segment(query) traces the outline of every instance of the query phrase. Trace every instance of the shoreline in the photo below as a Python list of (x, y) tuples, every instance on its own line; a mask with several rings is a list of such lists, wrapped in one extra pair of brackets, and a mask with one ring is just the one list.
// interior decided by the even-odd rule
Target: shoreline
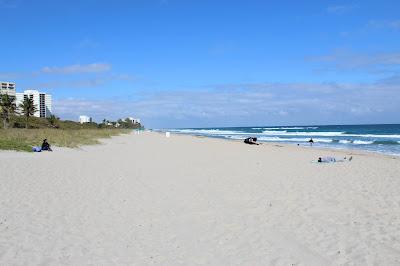
[[(338, 154), (341, 156), (355, 155), (366, 156), (373, 156), (386, 158), (391, 159), (400, 160), (400, 155), (389, 154), (385, 153), (381, 153), (376, 151), (372, 151), (359, 149), (353, 149), (313, 146), (303, 145), (299, 145), (288, 143), (264, 141), (259, 141), (260, 145), (255, 145), (255, 147), (269, 146), (291, 148), (295, 148), (296, 150), (313, 151), (317, 151)], [(196, 135), (191, 134), (187, 133), (176, 133), (170, 132), (171, 137), (191, 137), (201, 139), (207, 139), (219, 141), (226, 141), (229, 143), (235, 143), (242, 144), (248, 146), (248, 144), (244, 144), (242, 140), (219, 137)], [(73, 147), (53, 146), (56, 151), (73, 150), (82, 150), (86, 147), (89, 147), (101, 145), (107, 145), (107, 141), (122, 135), (114, 135), (109, 137), (97, 139), (98, 143), (82, 145), (77, 147)], [(22, 153), (26, 153), (31, 154), (32, 152), (23, 151), (19, 150), (0, 150), (0, 154)], [(144, 132), (157, 134), (166, 138), (165, 136), (165, 132), (149, 130), (145, 130)], [(121, 134), (124, 135), (136, 135), (135, 132)], [(327, 154), (323, 154), (320, 156), (327, 156)]]
[(218, 127), (171, 129), (154, 129), (157, 131), (168, 131), (172, 133), (198, 135), (220, 138), (235, 139), (243, 139), (247, 137), (257, 137), (259, 142), (283, 143), (293, 145), (299, 144), (307, 147), (311, 138), (314, 140), (314, 145), (331, 149), (358, 150), (383, 154), (391, 156), (400, 156), (400, 124), (392, 124), (388, 125), (380, 124), (375, 124), (371, 125), (329, 125), (307, 126), (272, 126), (250, 127)]
[[(355, 149), (341, 148), (314, 146), (310, 146), (306, 144), (297, 146), (299, 145), (288, 143), (283, 142), (263, 141), (259, 141), (260, 145), (268, 145), (270, 144), (276, 146), (288, 147), (292, 147), (306, 149), (310, 149), (330, 152), (338, 152), (343, 154), (354, 155), (381, 156), (393, 159), (400, 159), (400, 155), (394, 154), (390, 154), (382, 152), (366, 150), (354, 148)], [(228, 141), (228, 142), (243, 143), (244, 145), (243, 140), (226, 138), (224, 137), (216, 137), (210, 136), (198, 135), (187, 133), (180, 133), (170, 132), (171, 136), (189, 136), (197, 138), (206, 138), (210, 139)], [(165, 136), (165, 131), (155, 131), (149, 130), (148, 132), (158, 133)]]

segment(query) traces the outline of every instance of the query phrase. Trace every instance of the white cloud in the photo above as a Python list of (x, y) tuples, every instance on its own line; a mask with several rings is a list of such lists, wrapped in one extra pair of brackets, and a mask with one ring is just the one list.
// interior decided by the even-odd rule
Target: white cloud
[(16, 72), (1, 72), (0, 75), (0, 79), (5, 79), (5, 80), (9, 79), (13, 80), (18, 79), (23, 79), (35, 77), (37, 75), (36, 73), (32, 73)]
[(385, 28), (397, 30), (400, 30), (400, 20), (370, 20), (368, 24), (370, 27), (377, 28)]
[(377, 82), (380, 84), (391, 86), (399, 86), (400, 82), (400, 73), (397, 73), (393, 75), (382, 79)]
[(351, 51), (345, 50), (337, 50), (330, 54), (320, 56), (308, 57), (308, 60), (325, 64), (324, 68), (328, 70), (336, 69), (337, 70), (359, 70), (376, 72), (379, 71), (391, 71), (392, 68), (400, 65), (400, 51), (389, 52), (371, 53), (368, 54), (364, 53), (356, 53)]
[(329, 6), (327, 9), (328, 12), (334, 14), (342, 14), (347, 12), (356, 8), (358, 6), (352, 5), (337, 5), (333, 6)]
[(111, 70), (111, 65), (107, 63), (91, 63), (93, 64), (82, 65), (78, 64), (60, 67), (55, 66), (51, 67), (47, 66), (41, 69), (42, 74), (43, 73), (50, 74), (68, 74), (89, 73), (94, 73), (107, 72)]
[[(50, 67), (48, 66), (44, 67), (38, 71), (26, 72), (0, 72), (0, 79), (17, 79), (37, 77), (44, 74), (94, 74), (99, 73), (110, 72), (112, 68), (111, 64), (105, 63), (93, 63), (91, 64), (82, 65), (78, 64), (60, 67), (56, 66)], [(136, 78), (129, 74), (125, 74), (121, 73), (117, 74), (113, 73), (108, 75), (107, 79), (130, 80)]]
[(86, 99), (60, 99), (53, 104), (58, 116), (76, 118), (81, 114), (87, 114), (94, 117), (98, 120), (105, 118), (114, 119), (133, 116), (142, 118), (146, 126), (155, 127), (216, 126), (251, 125), (338, 123), (344, 123), (393, 122), (400, 111), (400, 94), (395, 86), (378, 83), (364, 84), (311, 83), (307, 84), (295, 83), (263, 83), (259, 84), (233, 84), (217, 86), (213, 89), (188, 90), (143, 94), (141, 99), (90, 100)]
[(34, 87), (43, 88), (51, 88), (55, 89), (60, 88), (92, 88), (100, 86), (106, 83), (106, 79), (102, 78), (91, 78), (89, 79), (69, 80), (61, 80), (49, 82), (46, 82), (40, 83), (34, 86)]
[(59, 78), (55, 80), (49, 82), (45, 82), (34, 84), (33, 87), (44, 88), (51, 88), (55, 89), (64, 88), (72, 89), (85, 88), (92, 88), (99, 87), (106, 84), (108, 82), (115, 80), (119, 80), (127, 82), (135, 81), (136, 77), (129, 74), (104, 74), (102, 75), (97, 75), (91, 78), (91, 76), (79, 79), (61, 79)]

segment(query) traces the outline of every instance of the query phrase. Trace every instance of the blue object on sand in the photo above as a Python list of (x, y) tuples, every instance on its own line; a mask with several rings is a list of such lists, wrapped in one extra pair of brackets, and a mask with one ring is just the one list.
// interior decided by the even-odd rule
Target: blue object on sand
[(32, 151), (35, 152), (41, 152), (42, 148), (41, 150), (41, 147), (37, 146), (33, 146), (35, 147), (32, 147)]

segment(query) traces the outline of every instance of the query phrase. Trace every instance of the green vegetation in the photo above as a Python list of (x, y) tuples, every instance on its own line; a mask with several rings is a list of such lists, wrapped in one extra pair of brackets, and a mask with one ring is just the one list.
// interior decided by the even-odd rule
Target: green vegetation
[(99, 124), (93, 122), (81, 124), (73, 121), (64, 121), (53, 115), (48, 118), (42, 118), (34, 117), (35, 107), (31, 101), (26, 100), (19, 106), (23, 115), (16, 115), (15, 97), (4, 95), (0, 95), (0, 116), (3, 122), (3, 127), (0, 131), (0, 150), (32, 151), (32, 146), (40, 146), (44, 138), (52, 145), (62, 147), (69, 147), (73, 148), (82, 145), (99, 144), (98, 138), (109, 138), (115, 135), (130, 133), (132, 129), (137, 129), (143, 127), (139, 124), (134, 124), (128, 119), (115, 122), (106, 121)]
[(46, 137), (51, 145), (62, 147), (69, 147), (73, 148), (82, 145), (98, 144), (99, 143), (98, 139), (103, 138), (109, 138), (115, 135), (126, 134), (132, 131), (128, 129), (114, 129), (110, 128), (98, 129), (99, 128), (91, 129), (56, 129), (52, 128), (30, 129), (25, 129), (12, 128), (8, 129), (0, 129), (0, 149), (7, 150), (32, 151), (32, 146), (39, 146)]
[(14, 114), (16, 110), (15, 97), (11, 96), (10, 96), (7, 94), (1, 94), (0, 97), (0, 114), (3, 121), (3, 128), (8, 128), (10, 117), (10, 116)]
[(51, 127), (56, 128), (58, 127), (57, 124), (59, 120), (59, 118), (54, 115), (52, 115), (48, 118), (47, 119), (49, 123), (50, 123)]
[(37, 111), (37, 107), (34, 104), (33, 99), (29, 98), (25, 98), (21, 104), (19, 106), (20, 110), (21, 108), (21, 112), (25, 117), (26, 119), (25, 124), (25, 128), (28, 128), (29, 117), (33, 116), (36, 111)]
[(24, 142), (19, 142), (14, 139), (5, 139), (2, 133), (4, 132), (4, 130), (0, 129), (0, 150), (10, 150), (25, 151), (29, 152), (32, 151), (32, 146), (31, 146)]
[[(28, 122), (28, 128), (31, 129), (52, 128), (55, 129), (62, 129), (66, 130), (71, 129), (138, 129), (143, 127), (139, 124), (134, 124), (129, 121), (120, 119), (121, 123), (106, 120), (105, 122), (98, 124), (94, 122), (81, 124), (77, 122), (73, 121), (65, 120), (61, 120), (53, 115), (48, 118), (41, 118), (30, 116)], [(26, 128), (26, 117), (22, 116), (15, 115), (11, 115), (9, 119), (9, 123), (10, 127), (15, 128)]]

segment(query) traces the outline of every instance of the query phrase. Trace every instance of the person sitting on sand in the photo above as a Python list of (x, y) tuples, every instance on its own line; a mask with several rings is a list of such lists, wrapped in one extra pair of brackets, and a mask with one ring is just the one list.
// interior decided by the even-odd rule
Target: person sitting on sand
[(248, 137), (250, 138), (246, 138), (244, 141), (244, 143), (252, 145), (259, 145), (259, 143), (257, 143), (257, 138), (255, 137)]
[(336, 159), (335, 157), (327, 156), (325, 157), (319, 157), (317, 161), (317, 162), (322, 163), (326, 163), (339, 162), (350, 161), (352, 160), (352, 156), (351, 155), (348, 159), (345, 157), (342, 159)]
[(52, 151), (50, 144), (47, 142), (47, 139), (44, 139), (42, 144), (41, 149), (42, 150)]

